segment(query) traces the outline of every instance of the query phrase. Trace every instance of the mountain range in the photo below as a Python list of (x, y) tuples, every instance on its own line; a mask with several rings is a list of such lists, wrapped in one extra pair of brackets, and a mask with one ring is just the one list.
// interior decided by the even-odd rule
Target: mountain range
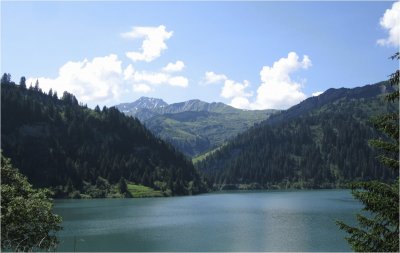
[(251, 111), (238, 109), (219, 102), (208, 103), (200, 100), (191, 100), (179, 103), (169, 104), (162, 100), (155, 98), (142, 97), (131, 103), (125, 103), (114, 106), (127, 115), (136, 117), (142, 122), (156, 135), (175, 146), (178, 150), (190, 157), (194, 157), (220, 146), (238, 134), (248, 129), (255, 124), (267, 119), (271, 115), (279, 111), (277, 110), (259, 110)]
[(139, 99), (131, 103), (122, 103), (115, 106), (118, 110), (130, 116), (134, 116), (140, 120), (145, 121), (155, 116), (165, 114), (173, 114), (191, 111), (192, 112), (200, 112), (229, 113), (233, 113), (243, 111), (230, 106), (220, 102), (215, 102), (209, 103), (196, 99), (186, 101), (177, 103), (169, 104), (163, 100), (158, 98), (144, 97), (140, 97)]

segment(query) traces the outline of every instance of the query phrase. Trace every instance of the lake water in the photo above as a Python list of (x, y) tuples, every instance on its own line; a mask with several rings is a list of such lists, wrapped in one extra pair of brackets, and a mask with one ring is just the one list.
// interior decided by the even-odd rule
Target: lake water
[(349, 190), (311, 190), (309, 191), (279, 191), (215, 193), (195, 196), (160, 198), (128, 199), (55, 200), (55, 212), (62, 216), (64, 230), (59, 233), (61, 242), (58, 251), (347, 251), (351, 250), (344, 239), (345, 233), (338, 229), (334, 221), (339, 220), (355, 224), (355, 214), (362, 206), (352, 198)]

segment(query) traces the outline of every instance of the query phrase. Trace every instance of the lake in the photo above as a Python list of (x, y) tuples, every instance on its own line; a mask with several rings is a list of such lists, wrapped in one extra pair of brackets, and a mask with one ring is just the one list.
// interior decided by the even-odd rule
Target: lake
[(344, 239), (345, 233), (338, 229), (334, 221), (339, 220), (354, 224), (356, 212), (361, 209), (360, 203), (353, 199), (349, 190), (310, 190), (308, 191), (262, 191), (215, 193), (193, 196), (162, 198), (124, 199), (56, 200), (54, 212), (62, 216), (64, 230), (59, 233), (61, 242), (58, 251), (347, 251), (351, 250)]

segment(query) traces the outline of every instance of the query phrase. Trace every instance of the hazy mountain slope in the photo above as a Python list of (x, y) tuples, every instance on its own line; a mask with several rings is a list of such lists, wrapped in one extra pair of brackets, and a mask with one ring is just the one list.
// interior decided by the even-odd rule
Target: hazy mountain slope
[(202, 111), (220, 113), (234, 113), (242, 110), (234, 108), (223, 103), (218, 102), (208, 103), (200, 100), (194, 99), (196, 100), (189, 100), (184, 102), (176, 103), (170, 105), (163, 108), (157, 108), (159, 109), (155, 110), (161, 114), (186, 112), (189, 111)]
[(291, 187), (305, 188), (334, 187), (353, 180), (387, 179), (391, 177), (391, 173), (382, 166), (376, 158), (377, 154), (368, 144), (368, 140), (380, 136), (369, 122), (370, 117), (389, 111), (398, 110), (398, 105), (389, 104), (382, 97), (382, 91), (389, 88), (385, 82), (377, 84), (353, 89), (330, 89), (318, 97), (310, 98), (254, 127), (235, 138), (225, 146), (195, 165), (209, 176), (216, 185), (243, 184), (252, 184), (258, 187), (269, 188), (278, 187), (282, 188)]
[(197, 193), (204, 190), (199, 174), (194, 168), (190, 161), (168, 144), (157, 138), (136, 119), (126, 116), (114, 108), (105, 108), (101, 111), (97, 107), (95, 111), (79, 105), (74, 95), (64, 93), (60, 100), (53, 94), (46, 95), (37, 88), (27, 89), (11, 83), (1, 83), (1, 114), (2, 120), (1, 147), (5, 155), (11, 158), (13, 162), (29, 179), (35, 186), (46, 187), (53, 187), (61, 192), (86, 191), (89, 185), (95, 185), (100, 188), (104, 184), (108, 183), (115, 184), (123, 177), (130, 181), (159, 189), (174, 194), (184, 194)]
[(174, 103), (169, 105), (164, 101), (162, 99), (146, 97), (142, 97), (137, 100), (131, 103), (122, 103), (115, 106), (119, 110), (127, 115), (134, 116), (143, 122), (154, 116), (159, 115), (168, 114), (172, 114), (191, 111), (194, 112), (200, 112), (207, 111), (205, 112), (226, 113), (236, 113), (242, 111), (242, 110), (234, 108), (225, 104), (218, 102), (208, 103), (197, 99), (185, 101), (185, 102)]
[(145, 122), (145, 124), (152, 132), (171, 143), (179, 150), (192, 157), (207, 151), (221, 145), (228, 140), (234, 137), (238, 134), (248, 129), (256, 123), (258, 123), (268, 118), (272, 111), (241, 111), (229, 113), (219, 113), (203, 111), (188, 111), (174, 114), (167, 114), (155, 116)]
[[(155, 107), (153, 101), (161, 101), (163, 100), (143, 97), (129, 105), (134, 105), (129, 108), (126, 104), (121, 104), (116, 106), (120, 110), (127, 114), (137, 117), (155, 134), (173, 145), (179, 150), (185, 154), (192, 157), (198, 155), (223, 144), (224, 142), (249, 128), (255, 124), (267, 119), (270, 115), (276, 112), (276, 110), (248, 111), (237, 109), (222, 103), (209, 103), (198, 100), (191, 100), (183, 102), (166, 105), (160, 102)], [(139, 105), (147, 105), (141, 107)]]

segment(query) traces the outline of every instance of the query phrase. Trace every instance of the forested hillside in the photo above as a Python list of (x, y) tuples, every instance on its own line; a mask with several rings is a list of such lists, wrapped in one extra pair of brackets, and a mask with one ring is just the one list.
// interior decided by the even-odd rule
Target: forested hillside
[(277, 115), (241, 134), (227, 145), (218, 150), (204, 160), (196, 164), (199, 169), (207, 174), (214, 183), (216, 187), (235, 188), (242, 184), (247, 185), (243, 187), (268, 188), (307, 188), (336, 187), (341, 186), (350, 181), (393, 178), (393, 174), (383, 167), (376, 158), (377, 154), (368, 144), (369, 139), (381, 137), (373, 127), (370, 118), (384, 112), (398, 110), (398, 105), (388, 104), (383, 98), (381, 94), (392, 88), (386, 83), (379, 84), (353, 89), (331, 89), (318, 97), (312, 97), (293, 107)]
[(142, 97), (135, 102), (116, 105), (116, 108), (128, 115), (136, 116), (142, 122), (156, 135), (162, 139), (170, 143), (186, 155), (190, 157), (194, 157), (220, 146), (230, 139), (253, 126), (253, 125), (266, 119), (271, 115), (279, 111), (277, 110), (258, 110), (251, 111), (238, 109), (222, 103), (209, 103), (198, 100), (192, 100), (168, 105), (162, 99)]
[(157, 138), (136, 119), (126, 116), (115, 108), (97, 107), (93, 110), (79, 104), (73, 95), (65, 92), (60, 98), (50, 90), (48, 95), (41, 91), (38, 84), (33, 87), (27, 88), (23, 78), (18, 86), (10, 80), (10, 75), (5, 74), (2, 79), (1, 88), (1, 118), (2, 122), (1, 137), (1, 147), (3, 151), (29, 180), (35, 187), (52, 187), (56, 192), (57, 196), (65, 196), (73, 192), (77, 197), (81, 193), (94, 197), (105, 197), (110, 188), (110, 184), (117, 184), (122, 178), (135, 183), (145, 185), (162, 191), (166, 194), (180, 195), (187, 194), (195, 194), (205, 190), (202, 180), (190, 161), (168, 144)]
[(239, 111), (233, 112), (220, 113), (204, 111), (190, 111), (177, 113), (158, 115), (151, 118), (145, 121), (145, 125), (155, 134), (173, 145), (179, 150), (190, 157), (194, 157), (198, 155), (220, 146), (238, 134), (248, 129), (254, 125), (268, 118), (274, 111)]

